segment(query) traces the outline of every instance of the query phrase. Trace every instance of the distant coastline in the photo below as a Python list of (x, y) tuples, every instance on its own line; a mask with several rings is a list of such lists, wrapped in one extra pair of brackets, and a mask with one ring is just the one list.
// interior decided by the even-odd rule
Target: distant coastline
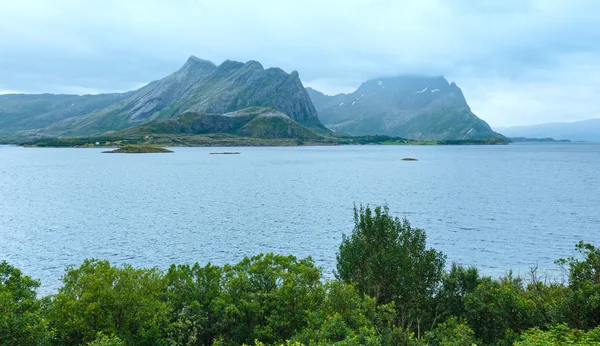
[(126, 137), (115, 137), (111, 136), (93, 137), (59, 138), (21, 139), (13, 139), (10, 144), (15, 144), (25, 147), (52, 147), (59, 148), (63, 147), (80, 148), (117, 148), (127, 145), (173, 147), (226, 147), (279, 146), (283, 147), (290, 146), (304, 146), (369, 145), (504, 145), (510, 142), (501, 138), (460, 140), (422, 141), (380, 135), (364, 136), (331, 136), (314, 139), (291, 139), (287, 138), (275, 139), (265, 139), (224, 134), (209, 134), (207, 135), (161, 135)]
[(509, 141), (510, 140), (515, 143), (525, 142), (530, 143), (571, 143), (572, 141), (568, 139), (557, 139), (546, 137), (548, 138), (539, 138), (517, 137), (509, 137)]

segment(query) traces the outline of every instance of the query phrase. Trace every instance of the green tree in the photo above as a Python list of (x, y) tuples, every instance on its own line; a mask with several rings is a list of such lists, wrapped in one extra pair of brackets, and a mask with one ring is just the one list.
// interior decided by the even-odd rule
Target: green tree
[(192, 266), (186, 265), (172, 265), (165, 276), (167, 288), (164, 299), (172, 305), (171, 322), (169, 328), (169, 338), (174, 345), (210, 345), (218, 338), (222, 331), (222, 315), (216, 306), (216, 300), (222, 293), (223, 271), (221, 267), (211, 265), (210, 263), (203, 267), (197, 263)]
[(569, 323), (575, 328), (586, 330), (593, 328), (600, 325), (600, 249), (588, 243), (580, 242), (576, 245), (577, 251), (581, 253), (583, 259), (571, 257), (567, 259), (561, 259), (556, 262), (568, 271), (569, 279), (569, 290), (566, 300), (566, 304), (564, 308), (564, 313)]
[(453, 263), (449, 271), (444, 273), (442, 279), (442, 283), (439, 291), (436, 296), (437, 308), (442, 320), (451, 316), (460, 317), (458, 318), (466, 317), (465, 300), (467, 294), (473, 292), (482, 281), (477, 268), (473, 267), (466, 268), (460, 265)]
[(426, 248), (426, 235), (423, 230), (411, 227), (408, 221), (391, 216), (387, 206), (382, 207), (378, 206), (373, 210), (368, 206), (354, 209), (354, 228), (350, 236), (344, 236), (337, 255), (337, 277), (346, 283), (355, 283), (359, 292), (375, 298), (378, 304), (395, 303), (399, 324), (404, 328), (414, 330), (418, 337), (435, 322), (434, 298), (438, 290), (444, 269), (445, 255), (435, 250)]
[(109, 336), (100, 333), (96, 336), (98, 337), (93, 341), (87, 344), (89, 346), (126, 346), (126, 344), (119, 338), (113, 335)]
[(294, 256), (285, 256), (270, 254), (262, 255), (246, 258), (234, 266), (224, 265), (222, 293), (216, 303), (218, 309), (222, 315), (223, 331), (223, 340), (224, 344), (238, 345), (244, 343), (251, 344), (255, 339), (269, 344), (284, 342), (299, 330), (306, 326), (308, 315), (311, 311), (315, 310), (322, 298), (324, 290), (320, 281), (321, 273), (311, 258), (297, 260)]
[(559, 325), (553, 326), (547, 330), (542, 330), (538, 328), (534, 328), (523, 333), (520, 338), (515, 344), (515, 346), (600, 346), (600, 325), (593, 330), (587, 332), (575, 329), (571, 329), (565, 324), (561, 324)]
[(48, 345), (53, 338), (53, 334), (41, 312), (41, 301), (36, 298), (36, 291), (40, 284), (39, 282), (23, 275), (20, 270), (10, 265), (5, 261), (0, 262), (0, 345)]
[(488, 277), (483, 278), (482, 283), (472, 292), (467, 294), (465, 302), (466, 315), (470, 326), (475, 332), (477, 338), (488, 344), (502, 344), (511, 345), (518, 335), (526, 330), (537, 326), (541, 327), (545, 325), (545, 318), (528, 294), (522, 279), (518, 277), (513, 277), (510, 272), (509, 275), (499, 280), (494, 280)]
[(465, 320), (460, 320), (455, 317), (451, 317), (445, 322), (440, 324), (433, 330), (427, 333), (426, 337), (428, 346), (471, 346), (477, 344), (473, 331), (467, 324)]
[(352, 284), (348, 284), (338, 281), (333, 281), (326, 284), (326, 294), (323, 300), (316, 309), (312, 311), (308, 320), (308, 325), (300, 332), (295, 335), (291, 340), (307, 345), (388, 345), (397, 344), (397, 339), (403, 337), (402, 333), (395, 333), (395, 328), (392, 323), (395, 313), (393, 303), (378, 307), (374, 298), (360, 294)]
[(127, 264), (120, 267), (111, 266), (108, 261), (86, 260), (80, 267), (69, 267), (63, 278), (63, 285), (55, 296), (51, 305), (50, 314), (53, 324), (57, 331), (60, 344), (77, 345), (94, 341), (99, 333), (116, 336), (129, 345), (158, 345), (162, 343), (161, 333), (165, 327), (168, 319), (169, 305), (159, 299), (165, 290), (164, 282), (160, 271), (156, 269), (136, 269)]

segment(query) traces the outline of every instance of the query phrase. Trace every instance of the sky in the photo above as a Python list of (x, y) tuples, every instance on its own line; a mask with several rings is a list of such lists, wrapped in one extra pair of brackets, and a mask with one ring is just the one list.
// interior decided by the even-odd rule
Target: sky
[(177, 70), (191, 54), (218, 64), (227, 59), (241, 61), (258, 60), (266, 67), (279, 67), (289, 72), (297, 69), (304, 84), (329, 94), (354, 91), (364, 80), (404, 74), (443, 75), (461, 87), (473, 112), (496, 128), (550, 122), (566, 122), (600, 117), (600, 4), (595, 0), (489, 0), (317, 0), (175, 0), (163, 1), (141, 0), (0, 0), (0, 93), (71, 93), (80, 94), (129, 91)]

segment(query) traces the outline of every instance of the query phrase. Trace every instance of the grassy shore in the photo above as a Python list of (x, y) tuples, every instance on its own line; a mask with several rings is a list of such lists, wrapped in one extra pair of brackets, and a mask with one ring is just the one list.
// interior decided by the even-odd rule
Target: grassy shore
[(489, 145), (508, 144), (506, 140), (500, 139), (447, 140), (441, 141), (419, 141), (382, 135), (356, 136), (341, 136), (331, 135), (308, 139), (290, 139), (286, 138), (278, 139), (265, 139), (225, 134), (178, 135), (155, 134), (142, 136), (118, 136), (110, 135), (94, 137), (56, 138), (23, 139), (17, 142), (21, 145), (32, 147), (120, 147), (126, 145), (133, 145), (173, 147), (184, 146), (196, 147), (231, 146), (296, 146), (357, 145), (371, 144), (390, 145)]

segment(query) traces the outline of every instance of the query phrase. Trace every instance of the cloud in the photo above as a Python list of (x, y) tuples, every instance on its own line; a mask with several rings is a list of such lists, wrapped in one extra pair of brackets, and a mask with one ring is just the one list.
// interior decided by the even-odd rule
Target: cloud
[(596, 1), (582, 0), (573, 2), (545, 0), (496, 1), (440, 0), (389, 1), (383, 0), (294, 0), (286, 1), (200, 0), (144, 1), (140, 0), (89, 2), (70, 0), (37, 1), (22, 0), (4, 5), (0, 15), (0, 89), (21, 90), (29, 92), (122, 91), (164, 76), (178, 68), (192, 54), (219, 63), (226, 59), (260, 61), (266, 66), (278, 66), (289, 72), (298, 70), (304, 83), (328, 93), (348, 92), (367, 79), (406, 73), (443, 74), (461, 86), (474, 111), (494, 125), (525, 124), (549, 120), (572, 120), (595, 116), (600, 45), (599, 14)]

